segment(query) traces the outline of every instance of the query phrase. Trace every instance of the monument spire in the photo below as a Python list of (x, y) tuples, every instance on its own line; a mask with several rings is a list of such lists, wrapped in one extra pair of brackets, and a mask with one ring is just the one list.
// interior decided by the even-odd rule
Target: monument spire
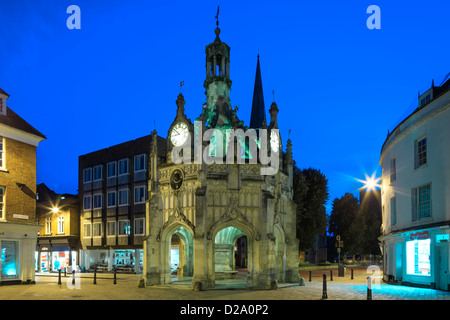
[(252, 107), (250, 123), (250, 128), (255, 129), (262, 128), (263, 124), (266, 120), (264, 98), (263, 93), (261, 73), (260, 66), (259, 53), (257, 59), (257, 65), (255, 79)]

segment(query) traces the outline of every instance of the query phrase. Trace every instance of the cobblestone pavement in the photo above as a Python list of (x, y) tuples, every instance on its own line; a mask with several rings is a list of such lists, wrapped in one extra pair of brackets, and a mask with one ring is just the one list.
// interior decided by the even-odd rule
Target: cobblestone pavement
[[(300, 275), (305, 281), (305, 285), (301, 286), (297, 284), (279, 284), (278, 290), (251, 290), (244, 287), (244, 281), (230, 280), (217, 281), (217, 288), (196, 292), (192, 291), (190, 279), (178, 282), (168, 286), (161, 286), (138, 288), (138, 282), (141, 276), (134, 274), (117, 274), (117, 284), (113, 284), (113, 273), (98, 273), (94, 285), (92, 273), (77, 275), (73, 286), (71, 276), (61, 278), (61, 284), (58, 284), (58, 274), (36, 275), (36, 285), (10, 285), (0, 286), (0, 300), (233, 300), (322, 300), (323, 294), (323, 274), (327, 275), (327, 300), (367, 300), (367, 274), (366, 269), (355, 269), (354, 279), (350, 279), (350, 269), (344, 277), (337, 277), (337, 270), (334, 268), (332, 282), (330, 270), (313, 271), (309, 282), (309, 271), (300, 271)], [(388, 284), (374, 280), (372, 286), (372, 300), (450, 300), (450, 292), (430, 289)]]

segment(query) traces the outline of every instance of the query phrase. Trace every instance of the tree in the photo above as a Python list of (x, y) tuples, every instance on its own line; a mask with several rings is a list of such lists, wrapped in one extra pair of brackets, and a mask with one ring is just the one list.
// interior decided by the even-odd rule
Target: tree
[(296, 210), (297, 224), (297, 237), (299, 240), (299, 249), (304, 251), (313, 247), (315, 238), (319, 234), (325, 234), (327, 223), (326, 210), (325, 205), (329, 197), (328, 186), (328, 181), (323, 173), (319, 170), (311, 168), (301, 170), (294, 165), (294, 173), (293, 186), (294, 190), (293, 199), (297, 206)]
[(328, 231), (331, 235), (332, 243), (334, 244), (336, 240), (336, 236), (340, 235), (344, 245), (342, 249), (342, 253), (354, 254), (359, 253), (363, 242), (366, 226), (365, 216), (362, 213), (359, 207), (358, 199), (351, 194), (347, 193), (343, 197), (335, 199), (332, 204), (332, 210), (329, 219), (329, 227)]

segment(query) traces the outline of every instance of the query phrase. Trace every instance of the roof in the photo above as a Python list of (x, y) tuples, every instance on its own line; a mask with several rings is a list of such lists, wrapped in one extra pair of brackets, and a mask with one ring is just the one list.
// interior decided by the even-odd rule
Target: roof
[[(31, 134), (35, 135), (44, 139), (46, 139), (46, 136), (37, 130), (21, 117), (14, 112), (11, 108), (7, 107), (6, 114), (7, 115), (4, 115), (0, 114), (0, 123), (14, 128)], [(3, 90), (0, 89), (2, 92)]]
[(4, 90), (0, 88), (0, 94), (1, 94), (5, 95), (9, 97), (9, 94), (4, 91)]

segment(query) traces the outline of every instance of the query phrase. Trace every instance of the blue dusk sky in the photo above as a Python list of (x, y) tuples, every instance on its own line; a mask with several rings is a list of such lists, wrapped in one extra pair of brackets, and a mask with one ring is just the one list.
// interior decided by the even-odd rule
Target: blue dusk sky
[[(233, 106), (239, 105), (238, 117), (249, 125), (257, 58), (259, 52), (266, 111), (273, 100), (272, 89), (279, 109), (278, 120), (284, 148), (290, 129), (295, 161), (299, 167), (320, 169), (329, 180), (330, 202), (348, 192), (356, 194), (362, 185), (356, 180), (372, 174), (381, 175), (379, 164), (380, 150), (388, 132), (415, 109), (418, 91), (425, 92), (431, 85), (432, 78), (438, 86), (450, 70), (448, 31), (450, 2), (446, 0), (414, 1), (410, 0), (276, 1), (222, 1), (220, 7), (221, 40), (231, 46), (231, 102)], [(176, 114), (175, 101), (180, 90), (180, 81), (185, 81), (182, 91), (186, 101), (185, 112), (193, 121), (200, 113), (205, 98), (205, 46), (214, 41), (215, 17), (219, 1), (161, 1), (139, 0), (128, 1), (0, 0), (0, 87), (10, 94), (8, 106), (48, 137), (37, 147), (37, 182), (46, 184), (58, 193), (78, 193), (78, 156), (150, 134), (155, 127), (159, 135), (165, 137)], [(66, 11), (71, 4), (81, 8), (81, 29), (68, 30), (66, 23), (70, 15)], [(369, 29), (365, 23), (371, 15), (366, 12), (369, 5), (377, 5), (381, 11), (381, 29)]]

